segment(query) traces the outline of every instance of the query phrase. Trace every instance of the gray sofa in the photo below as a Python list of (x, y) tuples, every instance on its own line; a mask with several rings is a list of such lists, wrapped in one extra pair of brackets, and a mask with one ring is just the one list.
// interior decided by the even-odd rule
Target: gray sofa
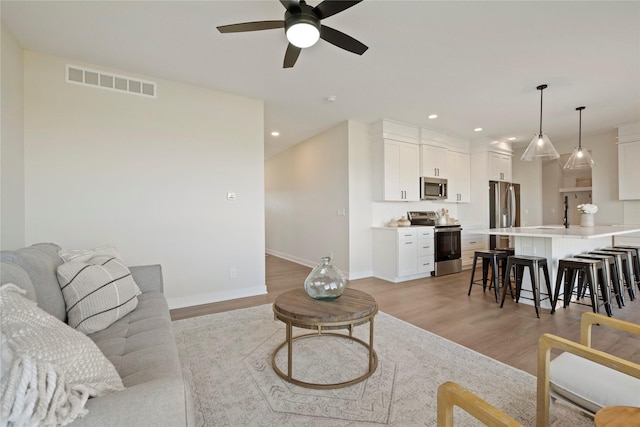
[[(143, 294), (139, 295), (136, 309), (105, 329), (89, 336), (115, 366), (125, 386), (124, 390), (89, 399), (86, 407), (89, 413), (73, 422), (72, 426), (182, 426), (188, 424), (187, 419), (190, 415), (190, 401), (183, 378), (167, 303), (163, 293), (162, 271), (159, 265), (129, 267), (133, 277)], [(37, 302), (39, 307), (66, 322), (65, 304), (56, 276), (56, 269), (63, 261), (58, 255), (59, 246), (48, 242), (12, 251), (0, 251), (0, 284), (13, 283), (27, 290), (27, 296)]]

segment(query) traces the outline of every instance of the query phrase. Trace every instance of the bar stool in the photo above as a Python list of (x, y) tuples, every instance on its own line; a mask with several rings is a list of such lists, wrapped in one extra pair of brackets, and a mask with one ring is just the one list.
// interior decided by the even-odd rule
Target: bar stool
[(619, 308), (621, 308), (625, 305), (624, 296), (621, 290), (621, 285), (617, 270), (615, 266), (615, 261), (614, 256), (607, 255), (587, 254), (575, 255), (575, 258), (601, 260), (603, 264), (603, 268), (598, 270), (599, 278), (602, 282), (607, 284), (610, 288), (610, 295), (612, 290), (616, 298)]
[[(620, 249), (630, 251), (632, 256), (635, 276), (638, 287), (640, 290), (640, 246), (628, 246), (616, 245), (611, 248), (615, 250)], [(604, 248), (607, 249), (609, 248)]]
[[(579, 281), (576, 294), (579, 299), (583, 295), (583, 286), (588, 286), (590, 295), (592, 311), (596, 313), (599, 313), (597, 270), (602, 267), (603, 261), (592, 259), (565, 258), (559, 260), (556, 284), (551, 313), (555, 313), (555, 309), (559, 298), (559, 293), (564, 277), (563, 296), (563, 308), (569, 306), (573, 292), (576, 275)], [(612, 316), (612, 310), (610, 302), (609, 288), (606, 284), (601, 282), (600, 287), (603, 303), (608, 316)], [(577, 301), (573, 301), (574, 303), (586, 305)]]
[[(496, 248), (496, 250), (502, 251), (506, 253), (508, 257), (509, 256), (514, 256), (515, 254), (515, 248)], [(508, 258), (506, 258), (501, 260), (501, 265), (500, 265), (503, 277), (505, 277), (505, 272), (506, 274), (507, 268)]]
[(618, 265), (619, 277), (624, 278), (625, 286), (629, 294), (629, 296), (632, 301), (636, 299), (635, 283), (630, 266), (632, 265), (632, 258), (629, 252), (617, 251), (610, 249), (600, 249), (595, 251), (591, 251), (592, 254), (612, 255), (616, 257)]
[[(507, 253), (500, 250), (483, 250), (474, 252), (474, 258), (472, 268), (472, 273), (468, 293), (470, 295), (473, 285), (480, 283), (475, 283), (474, 279), (477, 261), (478, 259), (482, 259), (482, 280), (483, 292), (486, 291), (489, 266), (491, 266), (491, 274), (490, 279), (494, 289), (496, 303), (498, 302), (499, 296), (499, 279), (500, 273), (498, 268), (499, 260), (503, 260), (507, 258)], [(502, 280), (504, 286), (504, 274)]]
[(506, 277), (506, 285), (503, 285), (504, 289), (500, 308), (502, 308), (506, 297), (507, 287), (512, 291), (511, 284), (510, 273), (512, 268), (515, 268), (516, 302), (517, 304), (520, 298), (522, 286), (523, 275), (525, 266), (529, 268), (530, 278), (532, 286), (533, 299), (537, 317), (539, 318), (540, 296), (540, 282), (539, 269), (542, 268), (547, 288), (547, 293), (548, 297), (542, 299), (548, 299), (552, 302), (552, 295), (550, 278), (547, 263), (547, 259), (543, 257), (520, 255), (517, 256), (513, 255), (508, 257), (506, 272), (502, 278)]

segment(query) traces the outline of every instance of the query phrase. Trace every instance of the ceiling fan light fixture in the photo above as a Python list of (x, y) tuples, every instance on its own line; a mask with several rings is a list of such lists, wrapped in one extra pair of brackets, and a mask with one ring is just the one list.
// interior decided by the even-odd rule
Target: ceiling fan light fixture
[(595, 164), (588, 151), (582, 148), (581, 143), (581, 114), (585, 107), (583, 106), (575, 108), (580, 113), (579, 126), (579, 145), (573, 151), (563, 168), (566, 169), (584, 169), (593, 167)]
[(558, 159), (560, 156), (546, 134), (542, 133), (542, 116), (543, 94), (543, 90), (548, 86), (545, 84), (537, 86), (537, 90), (540, 90), (541, 97), (540, 98), (540, 125), (539, 132), (534, 137), (521, 157), (521, 160), (528, 161)]
[(320, 20), (313, 12), (313, 8), (300, 1), (298, 12), (294, 13), (288, 10), (286, 14), (285, 23), (285, 31), (288, 41), (293, 45), (299, 48), (306, 48), (314, 45), (320, 39)]
[(300, 22), (291, 26), (287, 29), (286, 34), (288, 41), (295, 46), (301, 48), (306, 48), (314, 45), (319, 39), (320, 33), (317, 27), (307, 22)]

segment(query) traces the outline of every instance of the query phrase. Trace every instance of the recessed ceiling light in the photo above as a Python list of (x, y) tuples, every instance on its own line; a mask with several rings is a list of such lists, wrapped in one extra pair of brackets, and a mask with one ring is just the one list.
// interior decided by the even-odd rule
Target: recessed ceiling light
[(474, 129), (475, 132), (479, 132), (483, 130), (483, 128), (479, 127)]
[(277, 131), (273, 131), (272, 133), (271, 131), (271, 135), (275, 137), (279, 136), (281, 134)]
[(516, 140), (516, 137), (509, 137), (508, 140), (511, 141)]
[(438, 117), (438, 115), (436, 114), (432, 114), (427, 117), (430, 119), (434, 119)]

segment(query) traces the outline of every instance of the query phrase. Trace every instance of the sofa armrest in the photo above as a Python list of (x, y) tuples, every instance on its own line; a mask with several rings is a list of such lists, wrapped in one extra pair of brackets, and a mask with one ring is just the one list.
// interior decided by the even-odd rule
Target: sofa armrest
[(156, 265), (134, 266), (129, 267), (134, 280), (142, 292), (149, 292), (156, 291), (163, 292), (163, 278), (161, 265), (157, 264)]

